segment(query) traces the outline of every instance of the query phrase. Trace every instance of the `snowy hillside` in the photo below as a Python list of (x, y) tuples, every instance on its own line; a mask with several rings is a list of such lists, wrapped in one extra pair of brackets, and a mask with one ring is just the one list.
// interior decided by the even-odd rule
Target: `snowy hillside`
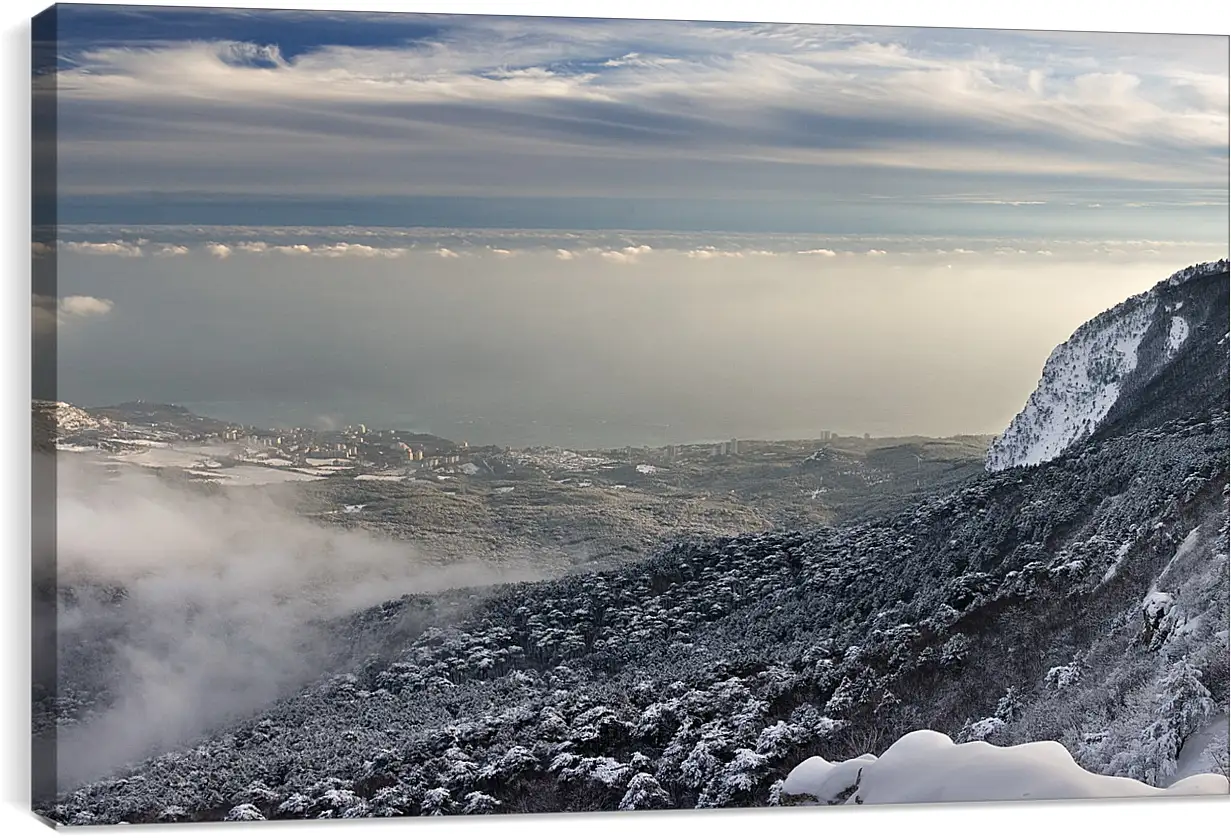
[[(775, 785), (811, 755), (839, 760), (882, 751), (906, 733), (924, 728), (999, 745), (1060, 741), (1083, 769), (1162, 787), (1178, 774), (1216, 771), (1227, 704), (1227, 415), (1213, 422), (1177, 419), (1156, 428), (1081, 444), (1085, 459), (1063, 458), (1024, 473), (984, 473), (958, 492), (929, 498), (891, 518), (807, 532), (769, 533), (683, 543), (638, 563), (549, 581), (403, 597), (324, 628), (342, 646), (328, 672), (296, 692), (204, 737), (84, 783), (39, 808), (56, 822), (77, 824), (222, 819), (233, 817), (311, 818), (774, 805)], [(92, 742), (93, 725), (130, 712), (79, 676), (66, 655), (76, 709), (58, 704), (59, 724)]]
[(93, 416), (86, 411), (67, 403), (35, 400), (33, 404), (34, 411), (53, 422), (56, 438), (86, 430), (95, 430), (114, 425), (110, 420)]
[(1098, 775), (1081, 768), (1061, 743), (1049, 741), (1002, 747), (979, 741), (956, 744), (946, 735), (930, 730), (917, 730), (902, 737), (878, 758), (870, 754), (832, 764), (818, 755), (805, 760), (790, 773), (780, 788), (780, 799), (801, 798), (802, 803), (814, 805), (973, 802), (1211, 795), (1228, 795), (1228, 778), (1215, 774), (1193, 775), (1162, 789), (1129, 778)]
[[(1020, 413), (990, 447), (986, 463), (989, 472), (1020, 466), (1033, 466), (1053, 459), (1096, 432), (1120, 400), (1158, 375), (1162, 366), (1174, 360), (1185, 346), (1194, 323), (1176, 313), (1183, 307), (1185, 288), (1196, 280), (1227, 273), (1227, 260), (1196, 265), (1177, 272), (1148, 291), (1131, 298), (1087, 322), (1052, 352), (1044, 367), (1041, 381)], [(1161, 333), (1161, 341), (1150, 341), (1148, 349), (1142, 343), (1155, 331)], [(1148, 367), (1149, 375), (1132, 376), (1141, 367)]]

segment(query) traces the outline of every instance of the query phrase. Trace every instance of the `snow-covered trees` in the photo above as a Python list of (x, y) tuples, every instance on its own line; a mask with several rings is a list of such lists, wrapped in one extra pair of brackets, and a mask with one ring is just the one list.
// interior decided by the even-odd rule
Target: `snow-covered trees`
[(248, 803), (244, 803), (236, 806), (230, 809), (225, 818), (228, 821), (256, 821), (265, 820), (265, 817), (255, 805)]
[(1176, 761), (1186, 741), (1210, 719), (1216, 708), (1198, 670), (1185, 657), (1165, 665), (1158, 681), (1145, 684), (1129, 697), (1125, 709), (1108, 728), (1086, 743), (1079, 755), (1082, 762), (1105, 773), (1134, 778), (1157, 786), (1176, 773)]
[[(627, 568), (530, 584), (404, 597), (337, 625), (353, 651), (332, 661), (331, 674), (205, 742), (142, 762), (129, 776), (99, 782), (54, 801), (56, 819), (101, 822), (224, 817), (235, 806), (250, 805), (267, 818), (476, 814), (483, 812), (764, 805), (790, 767), (817, 752), (843, 757), (881, 751), (904, 733), (924, 726), (1002, 745), (1038, 738), (1062, 740), (1086, 769), (1138, 778), (1163, 776), (1198, 720), (1226, 710), (1225, 656), (1225, 538), (1214, 538), (1226, 516), (1226, 417), (1200, 427), (1185, 425), (1091, 444), (1084, 460), (1066, 456), (1038, 469), (989, 475), (959, 492), (925, 499), (899, 516), (803, 533), (764, 533), (675, 546)], [(1211, 537), (1184, 561), (1185, 584), (1168, 588), (1186, 619), (1156, 648), (1139, 642), (1147, 617), (1142, 598), (1196, 524)], [(1107, 557), (1131, 539), (1136, 546), (1106, 581)], [(1213, 475), (1190, 497), (1180, 490), (1193, 473)]]
[(499, 811), (502, 802), (490, 795), (477, 791), (466, 794), (462, 813), (469, 815), (493, 813)]
[(1201, 673), (1184, 657), (1168, 667), (1162, 679), (1157, 696), (1157, 716), (1142, 734), (1146, 752), (1152, 757), (1143, 779), (1152, 784), (1156, 784), (1172, 774), (1176, 767), (1175, 761), (1188, 738), (1200, 729), (1213, 713), (1214, 707), (1209, 691), (1201, 681)]
[(1082, 677), (1082, 667), (1078, 660), (1065, 665), (1052, 667), (1047, 673), (1045, 681), (1048, 686), (1058, 692), (1069, 689), (1078, 684)]
[(1231, 779), (1231, 743), (1225, 736), (1217, 736), (1203, 751), (1201, 755), (1201, 770), (1211, 773), (1217, 773)]
[(627, 789), (618, 806), (621, 811), (664, 809), (671, 807), (671, 799), (654, 776), (650, 773), (642, 772), (636, 774), (628, 783)]
[(438, 787), (428, 790), (424, 795), (420, 807), (422, 816), (438, 816), (452, 814), (457, 810), (458, 806), (454, 800), (449, 789), (444, 787)]

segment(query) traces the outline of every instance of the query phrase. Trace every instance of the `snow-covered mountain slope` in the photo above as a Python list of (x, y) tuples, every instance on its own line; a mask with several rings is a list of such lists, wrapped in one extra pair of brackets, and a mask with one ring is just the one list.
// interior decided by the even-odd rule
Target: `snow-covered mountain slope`
[[(1226, 335), (1228, 261), (1224, 260), (1191, 266), (1090, 320), (1053, 351), (1044, 367), (1041, 381), (1023, 409), (989, 449), (986, 464), (989, 472), (1050, 461), (1119, 419), (1127, 418), (1162, 378), (1173, 389), (1182, 374), (1197, 375), (1199, 392), (1209, 398), (1209, 376), (1220, 374), (1216, 363), (1212, 368), (1209, 361), (1217, 354), (1221, 359), (1222, 378), (1225, 383), (1226, 351), (1210, 353), (1211, 345)], [(1159, 407), (1158, 393), (1151, 393), (1148, 401)]]
[(87, 430), (95, 430), (113, 425), (112, 421), (106, 418), (93, 416), (90, 412), (64, 402), (58, 402), (35, 400), (32, 405), (36, 414), (41, 414), (53, 423), (56, 438)]
[[(548, 581), (404, 597), (322, 627), (339, 644), (327, 672), (300, 690), (202, 738), (70, 783), (37, 810), (59, 823), (82, 824), (247, 818), (322, 818), (774, 805), (774, 786), (811, 755), (835, 762), (883, 749), (920, 727), (1000, 746), (1055, 740), (1086, 770), (1164, 787), (1179, 773), (1207, 773), (1218, 765), (1216, 734), (1190, 755), (1176, 748), (1205, 736), (1227, 705), (1227, 428), (1226, 409), (1216, 420), (1185, 419), (1078, 444), (1081, 451), (1033, 469), (979, 475), (960, 491), (928, 498), (892, 517), (836, 528), (686, 542), (632, 565)], [(122, 677), (100, 695), (89, 677), (101, 658), (88, 647), (62, 653), (61, 696), (41, 702), (42, 716), (65, 731), (61, 752), (88, 747), (91, 760), (106, 760), (99, 736), (144, 707), (145, 676)], [(949, 799), (986, 799), (986, 786), (953, 785)], [(133, 597), (106, 611), (120, 624)]]

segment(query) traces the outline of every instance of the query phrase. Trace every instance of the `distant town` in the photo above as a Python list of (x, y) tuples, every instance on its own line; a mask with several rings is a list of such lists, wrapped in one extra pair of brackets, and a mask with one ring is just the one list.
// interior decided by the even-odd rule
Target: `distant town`
[[(673, 465), (715, 463), (779, 454), (782, 443), (734, 439), (652, 447), (629, 447), (581, 453), (558, 447), (511, 448), (493, 445), (480, 446), (413, 431), (369, 428), (366, 424), (354, 424), (334, 431), (303, 427), (271, 428), (241, 424), (195, 415), (181, 406), (138, 401), (102, 408), (83, 409), (61, 402), (36, 402), (36, 411), (47, 418), (47, 435), (61, 451), (143, 452), (167, 451), (146, 465), (180, 466), (190, 478), (218, 477), (223, 466), (258, 466), (315, 478), (349, 474), (362, 479), (399, 479), (419, 474), (502, 475), (518, 464), (552, 471), (629, 465), (644, 475)], [(826, 443), (839, 438), (833, 431), (819, 431), (812, 441)], [(168, 445), (189, 456), (183, 462), (173, 461)]]
[[(216, 435), (223, 442), (236, 443), (267, 462), (276, 459), (295, 466), (350, 465), (383, 468), (394, 468), (410, 464), (420, 464), (429, 468), (458, 464), (470, 450), (466, 441), (458, 443), (432, 436), (392, 430), (374, 430), (361, 423), (338, 431), (323, 431), (307, 428), (265, 430), (254, 427), (230, 427)], [(203, 435), (195, 441), (209, 442), (209, 435)]]
[[(206, 442), (216, 440), (237, 445), (249, 457), (271, 466), (344, 469), (348, 468), (388, 470), (453, 469), (475, 473), (481, 470), (492, 471), (488, 457), (505, 458), (515, 453), (515, 449), (499, 446), (472, 446), (466, 441), (453, 441), (431, 435), (405, 431), (373, 429), (358, 423), (333, 432), (309, 428), (261, 429), (256, 427), (233, 426), (219, 432), (199, 434), (189, 441)], [(716, 443), (675, 444), (653, 448), (631, 446), (603, 451), (609, 460), (662, 465), (731, 457), (752, 453), (750, 444), (736, 438)], [(549, 447), (530, 447), (516, 450), (541, 456), (554, 453), (563, 456), (573, 453), (564, 449)], [(815, 438), (821, 441), (833, 440), (836, 434), (822, 430)]]

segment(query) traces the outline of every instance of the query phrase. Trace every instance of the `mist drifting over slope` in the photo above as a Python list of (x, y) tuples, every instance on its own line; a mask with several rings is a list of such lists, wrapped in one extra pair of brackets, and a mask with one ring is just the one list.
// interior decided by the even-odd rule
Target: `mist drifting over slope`
[(58, 742), (61, 782), (67, 785), (89, 780), (129, 761), (191, 740), (218, 724), (255, 710), (318, 673), (332, 647), (327, 621), (404, 594), (536, 578), (533, 568), (514, 562), (497, 566), (475, 562), (438, 564), (410, 544), (387, 541), (365, 533), (324, 527), (298, 516), (267, 487), (242, 493), (174, 485), (151, 473), (129, 470), (109, 475), (84, 456), (58, 456), (58, 573), (61, 670), (89, 683), (61, 683), (61, 694), (102, 690), (109, 700), (82, 724), (60, 732)]

